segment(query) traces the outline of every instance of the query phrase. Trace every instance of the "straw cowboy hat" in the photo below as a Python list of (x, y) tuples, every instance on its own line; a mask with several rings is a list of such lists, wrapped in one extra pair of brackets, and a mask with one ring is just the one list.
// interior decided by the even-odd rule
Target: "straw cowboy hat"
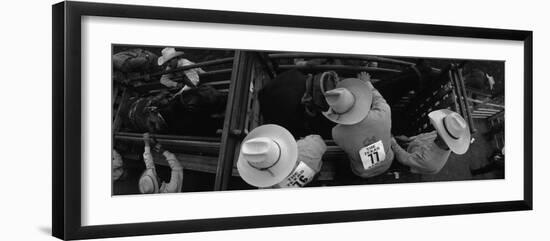
[(324, 93), (325, 98), (329, 106), (329, 110), (323, 113), (324, 116), (333, 122), (346, 125), (352, 125), (358, 123), (366, 117), (370, 109), (372, 102), (372, 91), (370, 87), (361, 80), (354, 78), (349, 78), (341, 81), (337, 84), (335, 89), (329, 90)]
[(154, 169), (146, 169), (141, 176), (139, 180), (139, 189), (141, 193), (145, 194), (158, 193), (159, 191), (159, 186), (156, 173)]
[(237, 164), (238, 171), (243, 180), (249, 184), (258, 187), (269, 187), (279, 183), (285, 179), (293, 170), (297, 162), (298, 152), (297, 143), (292, 134), (287, 130), (280, 126), (272, 124), (266, 124), (258, 127), (251, 131), (242, 142), (241, 148)]
[(470, 131), (467, 123), (461, 115), (457, 113), (450, 110), (444, 109), (432, 111), (428, 115), (430, 121), (435, 128), (438, 133), (447, 145), (451, 150), (453, 152), (457, 154), (464, 154), (468, 150), (470, 142)]
[(166, 47), (168, 48), (164, 48), (161, 52), (162, 54), (163, 55), (159, 57), (157, 61), (159, 66), (162, 65), (171, 59), (175, 57), (180, 56), (184, 54), (184, 52), (180, 51), (176, 51), (175, 48), (170, 47)]

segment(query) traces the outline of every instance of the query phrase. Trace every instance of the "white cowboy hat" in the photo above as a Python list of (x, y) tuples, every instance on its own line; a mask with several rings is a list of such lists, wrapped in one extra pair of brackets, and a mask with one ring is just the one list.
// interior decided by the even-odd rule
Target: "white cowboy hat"
[(298, 152), (296, 141), (291, 133), (283, 127), (272, 124), (268, 124), (257, 127), (248, 134), (242, 143), (237, 164), (238, 171), (242, 179), (249, 184), (258, 187), (269, 187), (281, 182), (285, 178), (292, 172), (297, 162)]
[(461, 115), (457, 113), (450, 110), (444, 109), (431, 111), (428, 115), (431, 123), (447, 145), (451, 150), (453, 152), (457, 154), (464, 154), (468, 150), (470, 142), (471, 137), (469, 127), (467, 123)]
[(327, 102), (329, 106), (329, 110), (323, 113), (324, 116), (335, 123), (347, 125), (352, 125), (357, 123), (364, 119), (368, 114), (372, 103), (372, 90), (364, 81), (354, 78), (349, 78), (341, 81), (337, 84), (335, 89), (329, 90), (324, 93)]
[(184, 52), (178, 51), (175, 50), (175, 48), (167, 47), (168, 48), (164, 48), (161, 52), (162, 54), (163, 55), (159, 57), (157, 61), (158, 61), (158, 65), (160, 66), (167, 62), (168, 61), (173, 58), (184, 54)]
[(155, 172), (154, 169), (146, 169), (141, 176), (139, 180), (139, 189), (142, 194), (146, 194), (157, 193), (159, 192), (159, 187), (157, 177)]

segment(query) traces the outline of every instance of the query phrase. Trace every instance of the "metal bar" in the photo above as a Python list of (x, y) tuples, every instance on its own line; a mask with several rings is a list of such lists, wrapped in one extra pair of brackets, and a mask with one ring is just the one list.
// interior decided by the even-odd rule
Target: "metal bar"
[(480, 111), (476, 110), (475, 110), (471, 113), (478, 114), (495, 114), (499, 112)]
[(319, 53), (276, 53), (272, 54), (268, 54), (269, 58), (275, 59), (288, 58), (327, 58), (350, 59), (365, 60), (383, 62), (388, 63), (406, 65), (413, 66), (416, 64), (411, 62), (394, 59), (383, 57), (374, 56), (368, 55), (353, 55), (341, 54)]
[(230, 80), (225, 80), (223, 81), (214, 81), (205, 83), (202, 85), (228, 85), (230, 84)]
[[(159, 139), (180, 140), (191, 140), (195, 141), (216, 142), (220, 142), (221, 138), (219, 137), (213, 137), (193, 136), (185, 136), (173, 135), (157, 134), (153, 134), (151, 135)], [(115, 135), (122, 136), (139, 137), (143, 137), (142, 133), (121, 132), (116, 132)]]
[(226, 74), (230, 74), (232, 71), (232, 69), (222, 69), (218, 70), (214, 70), (202, 73), (199, 73), (199, 76), (200, 78), (209, 77), (213, 75)]
[(501, 108), (505, 109), (504, 105), (497, 104), (486, 102), (479, 100), (471, 98), (468, 98), (469, 101), (476, 103), (485, 105), (490, 106)]
[[(219, 70), (215, 70), (207, 72), (199, 73), (199, 78), (207, 78), (212, 76), (215, 75), (223, 74), (227, 74), (231, 73), (232, 69), (223, 69)], [(173, 78), (170, 80), (177, 82), (182, 82), (184, 78), (182, 77), (176, 77), (178, 78)], [(201, 83), (206, 84), (204, 83), (214, 82), (218, 80), (207, 80), (209, 79), (203, 80), (201, 79)]]
[[(174, 153), (174, 154), (180, 163), (183, 169), (196, 171), (208, 173), (215, 173), (217, 164), (217, 156), (208, 156), (194, 155), (178, 153)], [(155, 164), (161, 166), (169, 166), (167, 162), (164, 157), (160, 154), (152, 151), (153, 159)], [(135, 163), (141, 162), (139, 155), (132, 155), (121, 153), (125, 161), (132, 161)], [(133, 163), (127, 163), (131, 165)]]
[[(170, 150), (175, 153), (183, 152), (186, 153), (192, 153), (208, 155), (213, 156), (218, 156), (220, 149), (220, 142), (210, 142), (191, 140), (169, 139), (157, 138), (158, 142), (162, 144), (165, 148)], [(114, 135), (114, 139), (119, 142), (130, 142), (139, 144), (143, 144), (143, 138), (140, 136)]]
[(253, 53), (245, 51), (236, 51), (232, 69), (233, 69), (229, 91), (223, 131), (222, 130), (221, 146), (215, 180), (214, 186), (214, 190), (226, 190), (231, 176), (234, 164), (234, 160), (239, 152), (239, 148), (242, 136), (237, 133), (243, 133), (244, 125), (247, 107), (251, 74), (253, 62)]
[(360, 67), (356, 66), (338, 65), (319, 65), (309, 66), (287, 65), (281, 65), (280, 64), (279, 69), (284, 70), (295, 69), (302, 70), (306, 70), (325, 71), (332, 70), (339, 71), (337, 70), (345, 71), (362, 72), (360, 71), (373, 72), (385, 72), (398, 73), (402, 72), (400, 70), (384, 68), (372, 67)]
[(174, 69), (161, 71), (150, 74), (139, 76), (133, 78), (129, 78), (127, 82), (135, 81), (136, 80), (147, 79), (151, 77), (159, 76), (172, 73), (179, 72), (191, 69), (209, 66), (215, 65), (232, 62), (234, 58), (223, 58), (221, 59), (217, 59), (209, 61), (206, 61), (189, 65), (180, 67)]
[(473, 115), (481, 116), (485, 116), (489, 117), (493, 115), (494, 114), (480, 113), (476, 113)]
[(499, 112), (503, 110), (499, 109), (495, 109), (483, 108), (478, 108), (477, 110), (484, 111), (495, 112)]

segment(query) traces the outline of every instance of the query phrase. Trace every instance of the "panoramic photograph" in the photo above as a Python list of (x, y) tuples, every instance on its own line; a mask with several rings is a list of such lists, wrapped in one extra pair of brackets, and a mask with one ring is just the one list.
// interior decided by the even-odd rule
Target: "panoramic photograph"
[(123, 195), (289, 188), (316, 188), (351, 185), (370, 185), (503, 179), (505, 171), (504, 160), (504, 61), (467, 59), (433, 58), (422, 56), (389, 56), (353, 54), (298, 52), (113, 44), (112, 49), (112, 150), (111, 171), (112, 195)]

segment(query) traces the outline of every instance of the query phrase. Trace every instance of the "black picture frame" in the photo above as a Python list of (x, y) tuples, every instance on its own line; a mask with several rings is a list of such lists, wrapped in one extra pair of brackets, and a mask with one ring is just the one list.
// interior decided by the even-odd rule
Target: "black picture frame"
[[(52, 6), (53, 41), (52, 46), (53, 78), (52, 89), (53, 93), (52, 162), (52, 210), (53, 236), (62, 239), (81, 239), (207, 231), (312, 224), (434, 216), (526, 210), (533, 210), (532, 175), (532, 58), (533, 48), (531, 31), (497, 29), (451, 26), (343, 19), (207, 10), (81, 2), (61, 2)], [(91, 226), (81, 226), (81, 141), (83, 137), (81, 131), (81, 20), (82, 16), (95, 16), (218, 23), (307, 28), (316, 29), (341, 30), (436, 36), (465, 37), (487, 39), (524, 41), (524, 48), (524, 190), (523, 199), (497, 202), (471, 203), (414, 207), (355, 210), (347, 210), (327, 212), (223, 218)]]

